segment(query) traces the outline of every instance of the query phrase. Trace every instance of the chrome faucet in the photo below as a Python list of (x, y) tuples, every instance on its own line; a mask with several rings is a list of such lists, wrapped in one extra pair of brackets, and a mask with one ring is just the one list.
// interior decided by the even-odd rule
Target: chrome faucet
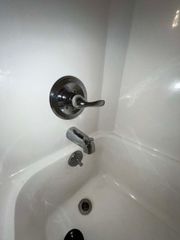
[(88, 154), (93, 154), (91, 153), (95, 152), (95, 148), (94, 139), (88, 136), (81, 131), (77, 128), (76, 127), (72, 127), (70, 128), (69, 128), (66, 134), (66, 135), (69, 140), (83, 148), (83, 151)]

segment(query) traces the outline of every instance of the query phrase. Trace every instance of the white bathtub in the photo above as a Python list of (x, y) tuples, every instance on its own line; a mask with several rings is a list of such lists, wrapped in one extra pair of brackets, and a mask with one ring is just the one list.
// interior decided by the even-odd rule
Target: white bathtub
[[(51, 155), (39, 161), (16, 174), (9, 177), (9, 181), (4, 185), (1, 193), (4, 194), (4, 199), (1, 200), (2, 210), (0, 218), (1, 234), (1, 240), (63, 240), (67, 232), (72, 228), (76, 228), (80, 229), (84, 236), (85, 240), (110, 240), (114, 239), (121, 240), (180, 240), (180, 179), (178, 185), (171, 180), (171, 175), (179, 177), (178, 173), (180, 170), (179, 163), (175, 161), (170, 165), (169, 161), (166, 157), (161, 156), (157, 153), (136, 145), (114, 134), (98, 135), (95, 140), (96, 146), (96, 150), (95, 154), (89, 155), (84, 154), (83, 163), (83, 167), (77, 167), (73, 168), (67, 165), (69, 155), (80, 147), (73, 145)], [(89, 198), (92, 202), (92, 211), (86, 216), (80, 214), (78, 207), (78, 203), (83, 198)]]

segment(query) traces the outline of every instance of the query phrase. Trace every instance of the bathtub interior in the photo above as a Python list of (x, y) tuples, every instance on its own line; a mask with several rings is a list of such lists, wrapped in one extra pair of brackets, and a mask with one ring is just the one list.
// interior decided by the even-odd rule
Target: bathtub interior
[[(68, 155), (34, 175), (23, 187), (18, 196), (15, 209), (15, 240), (39, 240), (43, 239), (52, 240), (63, 240), (66, 233), (73, 228), (79, 228), (83, 233), (86, 240), (102, 240), (117, 239), (129, 240), (133, 239), (142, 240), (154, 240), (179, 239), (180, 234), (178, 227), (178, 223), (180, 220), (180, 213), (177, 209), (177, 205), (179, 201), (178, 188), (177, 182), (173, 182), (170, 176), (177, 173), (179, 166), (176, 162), (167, 170), (168, 159), (152, 152), (114, 135), (96, 138), (96, 154), (85, 156), (83, 167), (72, 168), (67, 165)], [(93, 207), (91, 213), (85, 216), (80, 214), (78, 207), (78, 203), (83, 198), (89, 198), (92, 202)]]
[(91, 177), (96, 174), (96, 163), (93, 157), (89, 155), (84, 156), (83, 161), (84, 164), (83, 167), (79, 167), (73, 168), (68, 165), (68, 159), (71, 154), (71, 152), (62, 158), (60, 157), (56, 162), (41, 170), (32, 176), (24, 185), (19, 193), (16, 201), (15, 210), (15, 240), (27, 239), (28, 240), (36, 240), (46, 239), (45, 232), (45, 227), (48, 216), (60, 205), (69, 198)]

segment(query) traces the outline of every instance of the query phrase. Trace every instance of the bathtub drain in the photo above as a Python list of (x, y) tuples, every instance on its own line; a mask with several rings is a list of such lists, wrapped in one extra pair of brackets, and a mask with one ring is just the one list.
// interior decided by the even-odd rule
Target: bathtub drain
[(76, 240), (84, 240), (84, 239), (83, 235), (81, 231), (77, 229), (73, 229), (69, 231), (66, 235), (64, 239), (65, 240), (73, 240), (71, 239)]
[(83, 199), (79, 202), (78, 206), (79, 210), (82, 215), (87, 215), (91, 212), (92, 208), (92, 204), (90, 200), (86, 198), (87, 199)]

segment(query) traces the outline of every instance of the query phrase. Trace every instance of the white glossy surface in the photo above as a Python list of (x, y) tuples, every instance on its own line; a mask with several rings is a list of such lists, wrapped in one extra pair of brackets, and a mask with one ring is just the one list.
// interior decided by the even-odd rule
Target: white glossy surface
[(138, 0), (136, 2), (129, 42), (129, 45), (123, 74), (119, 104), (116, 122), (116, 131), (123, 136), (132, 139), (136, 142), (140, 143), (158, 150), (175, 159), (180, 160), (180, 90), (179, 86), (180, 80), (180, 31), (178, 10), (180, 7), (180, 2), (176, 0), (168, 1), (154, 0), (150, 1)]
[[(15, 240), (32, 240), (51, 239), (56, 240), (64, 239), (64, 236), (70, 228), (78, 228), (85, 234), (85, 239), (90, 240), (102, 239), (107, 240), (111, 239), (134, 240), (142, 240), (146, 239), (151, 240), (178, 240), (180, 237), (179, 225), (180, 221), (180, 213), (178, 209), (180, 198), (180, 176), (178, 173), (180, 170), (180, 162), (172, 162), (160, 155), (114, 135), (96, 137), (97, 153), (84, 159), (84, 167), (74, 168), (68, 167), (67, 162), (68, 157), (76, 148), (73, 146), (60, 151), (32, 165), (18, 175), (13, 177), (11, 183), (6, 188), (9, 192), (8, 201), (1, 202), (1, 207), (4, 211), (6, 218), (1, 226), (2, 232), (2, 240), (14, 240), (14, 223), (15, 225)], [(83, 197), (87, 197), (91, 199), (93, 203), (93, 211), (87, 216), (83, 216), (79, 214), (77, 207), (78, 202)], [(173, 181), (172, 176), (176, 177), (176, 182)], [(1, 221), (3, 217), (1, 213), (0, 217)], [(59, 159), (60, 154), (63, 156)]]
[[(115, 180), (107, 175), (99, 175), (86, 184), (73, 196), (58, 208), (53, 213), (48, 220), (46, 230), (47, 240), (55, 240), (64, 239), (64, 237), (69, 230), (73, 228), (79, 228), (83, 233), (85, 239), (90, 240), (107, 240), (112, 239), (133, 240), (141, 240), (148, 239), (146, 240), (158, 239), (166, 240), (173, 239), (171, 240), (179, 239), (176, 234), (154, 215), (135, 201), (130, 195), (124, 192)], [(92, 200), (93, 208), (89, 216), (82, 216), (79, 212), (77, 207), (79, 202), (84, 196), (88, 196)]]
[(118, 104), (118, 99), (120, 90), (121, 82), (121, 78), (123, 73), (124, 65), (128, 43), (130, 29), (131, 25), (134, 0), (111, 0), (109, 15), (106, 44), (104, 66), (103, 78), (102, 93), (102, 98), (104, 97), (106, 99), (106, 103), (104, 107), (100, 109), (99, 121), (98, 130), (109, 131), (114, 129), (115, 120)]
[[(112, 0), (107, 37), (106, 52), (105, 50), (108, 1), (83, 0), (68, 1), (37, 1), (3, 0), (0, 9), (0, 25), (3, 33), (0, 40), (1, 57), (0, 62), (0, 104), (1, 108), (0, 127), (1, 136), (0, 149), (0, 168), (1, 172), (0, 193), (0, 239), (5, 240), (54, 240), (62, 238), (69, 228), (74, 226), (81, 227), (88, 240), (100, 240), (119, 239), (119, 231), (123, 240), (180, 240), (180, 212), (179, 208), (180, 196), (180, 107), (180, 80), (179, 61), (180, 51), (179, 0), (166, 1), (158, 0), (136, 0), (131, 27), (132, 0)], [(68, 144), (64, 134), (68, 127), (74, 125), (89, 133), (97, 129), (97, 110), (91, 108), (75, 120), (68, 122), (56, 118), (49, 107), (48, 96), (52, 84), (61, 76), (67, 74), (75, 75), (84, 81), (91, 99), (99, 98), (105, 53), (105, 59), (102, 94), (107, 103), (99, 118), (99, 129), (105, 130), (114, 129), (122, 138), (111, 136), (97, 140), (96, 154), (86, 158), (84, 168), (67, 168), (67, 158), (77, 147), (68, 147), (40, 160), (38, 159)], [(92, 197), (95, 208), (91, 215), (85, 218), (78, 214), (76, 206), (79, 199), (84, 195)], [(117, 116), (115, 121), (116, 107), (118, 103)], [(130, 44), (126, 55), (128, 40)], [(101, 230), (99, 222), (105, 230)], [(119, 103), (117, 101), (120, 90)], [(29, 167), (25, 167), (33, 162)]]
[(1, 57), (0, 58), (0, 107), (1, 111), (0, 122), (0, 131), (1, 135), (0, 148), (0, 168), (2, 175), (10, 175), (21, 169), (42, 157), (59, 149), (66, 145), (68, 142), (65, 137), (65, 133), (69, 126), (75, 125), (84, 131), (89, 132), (95, 131), (97, 127), (98, 109), (86, 109), (83, 114), (73, 121), (64, 121), (56, 117), (52, 112), (49, 105), (49, 91), (56, 80), (65, 75), (73, 75), (81, 79), (84, 83), (87, 89), (89, 99), (94, 100), (100, 98), (105, 45), (106, 41), (106, 28), (107, 22), (108, 0), (65, 0), (54, 0), (50, 1), (44, 0), (2, 0), (0, 4), (0, 27), (1, 31), (0, 46)]

